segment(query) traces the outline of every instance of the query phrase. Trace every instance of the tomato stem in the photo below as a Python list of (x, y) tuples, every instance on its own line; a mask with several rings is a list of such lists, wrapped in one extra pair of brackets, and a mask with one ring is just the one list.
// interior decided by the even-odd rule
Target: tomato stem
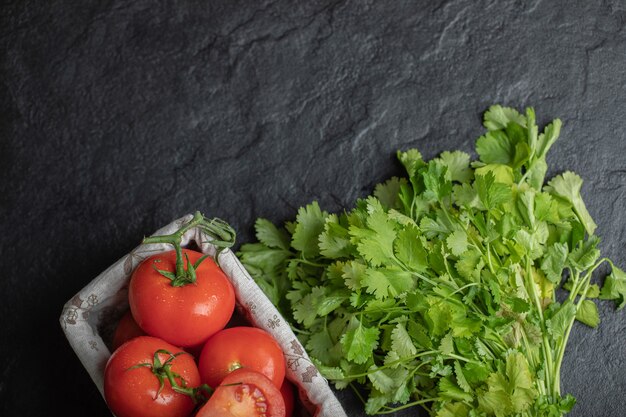
[[(154, 399), (156, 400), (163, 389), (165, 385), (165, 379), (167, 379), (173, 391), (189, 396), (193, 400), (194, 404), (204, 403), (213, 392), (213, 389), (206, 384), (203, 384), (197, 387), (187, 387), (186, 379), (171, 370), (172, 362), (177, 356), (189, 353), (185, 352), (180, 352), (173, 354), (167, 350), (163, 349), (159, 349), (154, 354), (152, 363), (140, 363), (127, 369), (126, 371), (143, 367), (149, 367), (159, 382), (159, 388), (156, 393)], [(170, 355), (168, 359), (162, 364), (158, 354)]]
[[(233, 228), (226, 222), (218, 218), (208, 219), (197, 210), (192, 219), (175, 232), (169, 235), (153, 236), (144, 238), (143, 244), (156, 244), (163, 243), (172, 245), (176, 254), (176, 258), (175, 273), (155, 268), (160, 274), (171, 280), (171, 286), (180, 286), (195, 283), (196, 279), (195, 271), (202, 261), (206, 259), (209, 255), (204, 255), (192, 265), (186, 253), (183, 255), (181, 244), (182, 236), (189, 230), (196, 227), (210, 237), (210, 243), (216, 247), (215, 263), (218, 263), (218, 258), (221, 251), (233, 246), (236, 238), (236, 234)], [(184, 259), (186, 259), (186, 268)]]

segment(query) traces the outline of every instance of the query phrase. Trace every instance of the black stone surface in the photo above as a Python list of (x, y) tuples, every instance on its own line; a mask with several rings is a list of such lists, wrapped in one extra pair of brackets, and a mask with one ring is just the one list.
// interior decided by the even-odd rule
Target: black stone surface
[[(41, 416), (60, 413), (67, 416), (106, 416), (108, 409), (64, 337), (58, 322), (62, 305), (94, 277), (162, 225), (195, 210), (226, 219), (239, 231), (239, 244), (253, 239), (253, 220), (262, 216), (278, 222), (294, 218), (298, 206), (316, 199), (329, 212), (351, 206), (357, 197), (369, 194), (376, 183), (402, 171), (394, 159), (395, 150), (416, 147), (429, 159), (444, 150), (460, 149), (472, 153), (484, 110), (494, 102), (516, 107), (534, 106), (542, 124), (558, 116), (565, 122), (561, 137), (549, 154), (550, 176), (569, 168), (584, 177), (583, 195), (598, 227), (603, 253), (626, 267), (625, 243), (626, 167), (626, 8), (622, 0), (592, 1), (274, 1), (44, 1), (16, 0), (2, 3), (0, 22), (0, 311), (2, 330), (0, 374), (0, 416)], [(626, 416), (626, 317), (624, 311), (616, 313), (612, 303), (599, 302), (602, 324), (596, 331), (576, 324), (565, 357), (562, 388), (579, 399), (571, 416)], [(363, 416), (359, 403), (346, 391), (339, 395), (349, 416)], [(414, 410), (396, 413), (397, 417), (414, 415)]]

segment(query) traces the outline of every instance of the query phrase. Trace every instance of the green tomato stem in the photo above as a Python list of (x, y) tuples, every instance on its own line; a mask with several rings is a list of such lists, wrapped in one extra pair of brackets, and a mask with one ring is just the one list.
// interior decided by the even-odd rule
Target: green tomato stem
[[(172, 286), (181, 286), (195, 283), (196, 279), (195, 271), (200, 264), (208, 255), (202, 257), (192, 265), (185, 253), (184, 257), (181, 242), (183, 235), (192, 228), (197, 227), (211, 238), (210, 242), (216, 247), (216, 252), (215, 261), (218, 262), (218, 256), (220, 252), (234, 245), (236, 237), (234, 229), (223, 220), (216, 218), (209, 220), (198, 211), (194, 215), (192, 219), (175, 232), (169, 235), (152, 236), (144, 238), (143, 244), (169, 244), (173, 246), (176, 255), (175, 272), (172, 278), (172, 274), (166, 271), (156, 270), (162, 275), (170, 279)], [(186, 267), (184, 259), (188, 260)]]

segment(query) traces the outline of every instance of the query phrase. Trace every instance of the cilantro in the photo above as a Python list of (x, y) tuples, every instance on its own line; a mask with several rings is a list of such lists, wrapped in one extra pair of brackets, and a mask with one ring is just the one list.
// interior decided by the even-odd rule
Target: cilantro
[[(325, 213), (315, 201), (299, 209), (295, 220), (280, 228), (261, 218), (254, 224), (258, 242), (243, 245), (237, 255), (264, 292), (290, 322), (320, 372), (340, 390), (350, 386), (362, 388), (364, 408), (367, 414), (391, 413), (399, 409), (422, 404), (436, 417), (562, 416), (573, 408), (576, 399), (560, 393), (560, 370), (567, 342), (575, 319), (594, 329), (601, 323), (595, 298), (614, 301), (618, 310), (626, 306), (626, 273), (601, 255), (594, 222), (582, 199), (582, 178), (568, 170), (544, 183), (548, 168), (546, 156), (560, 134), (561, 122), (557, 119), (540, 130), (532, 107), (523, 112), (495, 105), (484, 114), (485, 133), (476, 140), (477, 161), (462, 151), (447, 151), (426, 162), (418, 150), (398, 151), (396, 157), (407, 173), (378, 184), (369, 197), (356, 201), (354, 207), (340, 214)], [(605, 261), (613, 268), (602, 286), (593, 282), (595, 270)], [(558, 288), (569, 291), (562, 300), (555, 299)]]

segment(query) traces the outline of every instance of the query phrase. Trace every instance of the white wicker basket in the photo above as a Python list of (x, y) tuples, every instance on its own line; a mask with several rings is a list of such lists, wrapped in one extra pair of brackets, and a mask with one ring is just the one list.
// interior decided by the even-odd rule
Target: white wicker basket
[[(112, 333), (117, 321), (128, 308), (127, 293), (130, 274), (142, 260), (154, 254), (170, 250), (171, 246), (164, 244), (141, 244), (95, 278), (64, 305), (60, 320), (61, 325), (70, 344), (102, 394), (103, 388), (104, 368), (111, 354), (109, 347)], [(250, 323), (271, 333), (283, 349), (287, 366), (287, 378), (298, 388), (300, 401), (310, 414), (316, 417), (345, 417), (345, 412), (325, 379), (321, 376), (288, 324), (254, 281), (232, 251), (227, 249), (219, 254), (219, 264), (235, 288), (238, 309), (243, 312)], [(215, 247), (211, 245), (209, 238), (197, 228), (192, 228), (184, 234), (182, 243), (184, 247), (195, 245), (201, 252), (215, 256)], [(158, 230), (154, 235), (167, 235), (175, 232), (194, 216), (187, 215)]]

